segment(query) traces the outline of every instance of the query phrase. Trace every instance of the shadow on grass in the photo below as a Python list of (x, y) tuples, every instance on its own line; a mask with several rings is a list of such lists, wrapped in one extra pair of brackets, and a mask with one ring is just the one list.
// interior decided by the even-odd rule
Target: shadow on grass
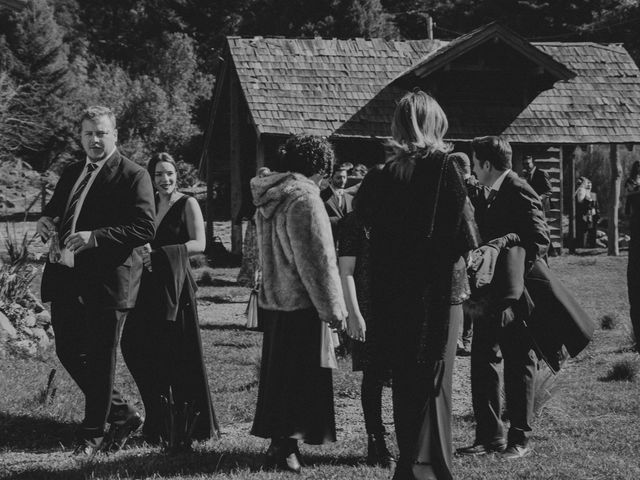
[[(264, 460), (264, 454), (236, 452), (193, 452), (174, 455), (167, 455), (158, 451), (133, 456), (119, 457), (99, 457), (95, 460), (84, 461), (80, 460), (74, 467), (55, 470), (41, 466), (6, 477), (15, 480), (71, 480), (91, 478), (116, 477), (124, 474), (128, 478), (164, 477), (182, 475), (190, 475), (227, 474), (240, 470), (248, 470), (254, 472), (261, 471)], [(363, 463), (363, 458), (359, 456), (344, 456), (336, 457), (313, 455), (305, 455), (304, 459), (309, 468), (319, 465), (334, 465), (355, 466)]]
[(71, 445), (74, 439), (76, 425), (70, 422), (66, 423), (49, 418), (35, 417), (24, 415), (9, 415), (5, 413), (0, 413), (0, 450), (5, 449), (12, 450), (45, 451), (55, 449), (59, 449), (61, 445)]

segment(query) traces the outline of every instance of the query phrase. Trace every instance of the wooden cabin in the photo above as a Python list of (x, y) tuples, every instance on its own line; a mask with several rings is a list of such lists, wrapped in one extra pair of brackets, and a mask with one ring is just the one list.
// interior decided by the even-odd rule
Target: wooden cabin
[[(450, 122), (447, 139), (455, 144), (455, 150), (468, 151), (471, 138), (483, 135), (501, 135), (512, 143), (514, 170), (520, 172), (524, 155), (533, 155), (539, 166), (549, 172), (554, 188), (548, 217), (555, 249), (562, 247), (562, 213), (574, 218), (575, 204), (563, 205), (563, 188), (574, 190), (573, 153), (577, 146), (609, 144), (614, 172), (619, 171), (618, 146), (640, 143), (640, 72), (623, 46), (580, 42), (532, 43), (495, 22), (449, 42), (438, 40), (387, 41), (380, 39), (305, 39), (228, 37), (214, 92), (214, 99), (200, 165), (209, 185), (207, 208), (208, 239), (213, 237), (213, 217), (222, 213), (232, 220), (232, 251), (242, 253), (241, 217), (251, 203), (249, 181), (261, 165), (278, 169), (277, 147), (291, 134), (315, 134), (330, 137), (340, 161), (373, 164), (385, 159), (384, 141), (390, 137), (390, 123), (397, 99), (415, 86), (430, 92), (441, 104)], [(228, 204), (214, 196), (214, 184), (229, 184)], [(617, 226), (617, 210), (612, 205), (610, 224)]]

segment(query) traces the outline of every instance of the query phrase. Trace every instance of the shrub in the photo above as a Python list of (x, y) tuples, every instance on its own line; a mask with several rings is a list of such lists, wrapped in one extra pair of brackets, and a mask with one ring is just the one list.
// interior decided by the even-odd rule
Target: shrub
[(193, 269), (197, 269), (205, 267), (209, 267), (208, 262), (206, 255), (202, 254), (198, 254), (198, 255), (191, 256), (189, 259), (191, 268)]
[(545, 365), (541, 363), (541, 366), (537, 373), (536, 377), (534, 399), (534, 415), (537, 417), (541, 415), (545, 405), (559, 390), (559, 386), (556, 382), (558, 375), (555, 373)]
[(604, 330), (611, 330), (615, 329), (616, 325), (618, 324), (618, 320), (616, 315), (614, 314), (605, 314), (600, 320), (601, 329)]
[(31, 299), (30, 285), (36, 274), (36, 267), (25, 263), (19, 263), (12, 265), (7, 264), (0, 266), (0, 308), (11, 319), (8, 310), (10, 305), (14, 304), (23, 303), (24, 300)]
[(214, 272), (211, 268), (205, 267), (194, 272), (194, 276), (196, 281), (198, 285), (207, 286), (214, 286), (215, 280), (215, 276)]
[(605, 381), (633, 381), (636, 376), (638, 368), (636, 363), (632, 362), (631, 360), (625, 359), (626, 360), (621, 360), (613, 364), (612, 368), (604, 378)]
[(10, 229), (9, 222), (5, 222), (5, 239), (4, 241), (10, 265), (26, 264), (29, 254), (29, 248), (35, 238), (35, 234), (29, 235), (28, 229), (24, 228), (24, 232), (21, 237), (17, 232), (16, 225), (12, 221)]

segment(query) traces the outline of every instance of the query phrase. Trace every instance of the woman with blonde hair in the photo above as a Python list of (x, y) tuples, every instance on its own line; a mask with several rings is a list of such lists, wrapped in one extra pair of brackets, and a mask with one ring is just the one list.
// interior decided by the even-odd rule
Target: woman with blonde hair
[(371, 319), (379, 340), (373, 353), (380, 364), (391, 368), (395, 425), (400, 455), (393, 480), (418, 479), (451, 479), (451, 383), (457, 336), (462, 319), (462, 303), (470, 294), (464, 258), (469, 251), (477, 247), (477, 231), (462, 175), (456, 163), (447, 157), (451, 148), (443, 139), (449, 125), (446, 116), (436, 100), (426, 93), (418, 90), (407, 94), (399, 101), (392, 122), (391, 155), (383, 171), (384, 177), (378, 194), (370, 200), (370, 205), (356, 205), (376, 213), (370, 221)]

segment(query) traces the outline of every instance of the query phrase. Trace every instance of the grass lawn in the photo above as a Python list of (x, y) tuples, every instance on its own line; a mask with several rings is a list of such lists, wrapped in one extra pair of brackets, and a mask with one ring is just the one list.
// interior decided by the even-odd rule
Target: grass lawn
[[(261, 479), (292, 478), (287, 474), (261, 471), (260, 466), (268, 441), (249, 436), (257, 392), (257, 380), (260, 357), (261, 334), (242, 329), (245, 304), (228, 302), (247, 293), (232, 284), (237, 269), (219, 269), (214, 271), (214, 287), (202, 287), (199, 292), (203, 344), (214, 403), (225, 436), (219, 441), (196, 444), (192, 453), (167, 457), (157, 448), (147, 447), (134, 437), (129, 447), (114, 455), (97, 457), (88, 463), (69, 456), (74, 428), (82, 417), (83, 399), (52, 353), (37, 359), (6, 357), (0, 360), (0, 478), (29, 479), (202, 479), (206, 478)], [(626, 295), (626, 257), (612, 258), (601, 256), (568, 256), (550, 259), (552, 268), (596, 320), (608, 315), (613, 319), (614, 329), (599, 329), (591, 345), (577, 359), (571, 360), (557, 380), (557, 393), (546, 405), (534, 428), (534, 456), (509, 463), (495, 458), (454, 458), (455, 479), (500, 480), (528, 479), (551, 480), (638, 480), (640, 474), (640, 357), (627, 349), (631, 342)], [(359, 400), (360, 374), (350, 372), (350, 360), (343, 360), (334, 375), (334, 386), (339, 442), (325, 447), (301, 447), (308, 465), (301, 476), (311, 479), (388, 479), (391, 472), (364, 465), (366, 442)], [(457, 358), (454, 391), (454, 446), (463, 446), (472, 441), (474, 425), (470, 402), (468, 358)], [(607, 377), (614, 365), (620, 361), (636, 371), (636, 381), (609, 381)], [(132, 399), (138, 398), (135, 386), (120, 359), (116, 385)], [(52, 400), (42, 402), (40, 397), (52, 368), (57, 368), (56, 393)], [(384, 391), (384, 421), (393, 432), (389, 390)]]

